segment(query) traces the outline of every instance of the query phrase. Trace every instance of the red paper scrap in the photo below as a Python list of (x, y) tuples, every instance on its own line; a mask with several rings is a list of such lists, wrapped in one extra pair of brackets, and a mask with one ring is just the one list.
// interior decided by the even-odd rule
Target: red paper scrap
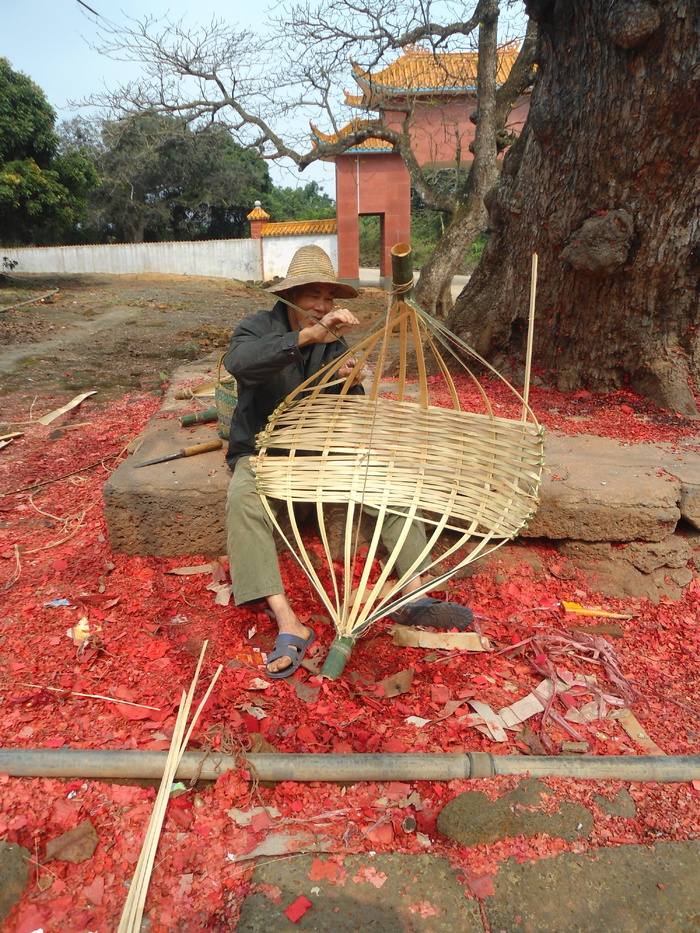
[(475, 896), (481, 899), (489, 896), (493, 896), (495, 892), (492, 875), (488, 874), (482, 874), (468, 880), (468, 884), (470, 889)]
[(312, 906), (312, 902), (307, 899), (304, 895), (300, 895), (297, 899), (286, 908), (283, 912), (291, 922), (296, 923), (308, 910)]

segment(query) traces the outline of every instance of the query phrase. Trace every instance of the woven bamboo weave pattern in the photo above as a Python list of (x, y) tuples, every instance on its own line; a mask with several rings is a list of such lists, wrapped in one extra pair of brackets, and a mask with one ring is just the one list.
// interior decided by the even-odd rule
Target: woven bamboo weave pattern
[[(534, 510), (541, 459), (541, 440), (538, 430), (531, 424), (440, 408), (421, 409), (417, 404), (383, 399), (372, 401), (366, 397), (321, 395), (301, 401), (277, 415), (273, 429), (260, 439), (261, 450), (270, 446), (290, 451), (290, 458), (268, 457), (257, 466), (259, 488), (268, 496), (300, 502), (357, 502), (379, 508), (386, 501), (388, 487), (391, 492), (390, 512), (401, 513), (412, 502), (424, 512), (425, 522), (436, 523), (429, 513), (447, 514), (451, 519), (496, 529), (498, 537), (512, 538)], [(416, 498), (416, 475), (421, 477), (420, 495)], [(460, 529), (465, 526), (449, 521), (447, 527)]]
[[(324, 370), (310, 378), (281, 403), (258, 438), (258, 454), (251, 462), (259, 492), (269, 515), (319, 595), (335, 625), (341, 653), (372, 624), (417, 595), (431, 591), (466, 565), (514, 538), (535, 512), (544, 459), (544, 434), (527, 402), (529, 361), (523, 395), (434, 318), (424, 313), (412, 298), (410, 248), (400, 244), (393, 249), (394, 295), (386, 314), (366, 336)], [(293, 505), (302, 501), (315, 505), (319, 541), (325, 556), (322, 569), (297, 521)], [(489, 396), (488, 382), (475, 376), (471, 364), (505, 387), (522, 411), (519, 418), (499, 417)], [(398, 530), (396, 543), (380, 557), (383, 529), (388, 520)], [(399, 557), (417, 525), (426, 530), (416, 553), (411, 547), (409, 560)], [(343, 528), (342, 561), (338, 560), (327, 524), (332, 512), (335, 532)], [(463, 410), (454, 372), (470, 387), (470, 410)], [(349, 361), (353, 373), (339, 380), (338, 370)], [(354, 394), (353, 384), (363, 376), (365, 395)], [(328, 676), (337, 676), (340, 666), (327, 661)], [(367, 520), (372, 529), (363, 545), (360, 537)], [(279, 513), (270, 500), (281, 500), (287, 507)], [(289, 530), (285, 532), (279, 519), (283, 513)], [(532, 287), (531, 318), (535, 307)]]

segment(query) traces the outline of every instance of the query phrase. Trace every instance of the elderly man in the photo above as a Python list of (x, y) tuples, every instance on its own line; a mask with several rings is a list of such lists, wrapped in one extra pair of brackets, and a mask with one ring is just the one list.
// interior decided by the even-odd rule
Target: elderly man
[[(315, 638), (314, 631), (300, 623), (286, 596), (279, 571), (273, 525), (256, 490), (249, 462), (255, 451), (255, 438), (279, 403), (303, 382), (349, 349), (343, 337), (360, 323), (348, 308), (333, 308), (335, 299), (357, 298), (357, 290), (338, 280), (329, 257), (319, 246), (304, 246), (294, 254), (286, 278), (268, 290), (279, 299), (272, 309), (251, 315), (236, 328), (223, 362), (227, 371), (237, 378), (238, 402), (232, 419), (227, 460), (233, 474), (227, 497), (227, 539), (234, 598), (237, 605), (264, 599), (275, 617), (279, 631), (273, 652), (268, 656), (267, 675), (273, 678), (287, 677), (297, 669)], [(463, 607), (430, 599), (418, 599), (395, 615), (400, 623), (465, 628), (471, 623), (471, 612)], [(397, 562), (399, 573), (410, 568), (425, 545), (425, 530), (418, 521), (412, 525)], [(382, 540), (387, 549), (394, 550), (405, 519), (390, 516), (382, 526)], [(353, 367), (348, 362), (339, 368), (338, 377), (347, 378)], [(412, 592), (422, 584), (417, 575), (403, 592)], [(353, 393), (364, 393), (359, 383), (348, 390)]]

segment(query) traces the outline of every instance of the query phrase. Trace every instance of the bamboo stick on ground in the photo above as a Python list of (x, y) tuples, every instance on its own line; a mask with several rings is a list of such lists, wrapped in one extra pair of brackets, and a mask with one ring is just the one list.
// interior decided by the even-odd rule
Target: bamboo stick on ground
[(195, 725), (222, 669), (221, 664), (215, 674), (191, 721), (186, 733), (185, 729), (201, 667), (208, 643), (204, 641), (199, 660), (188, 693), (183, 692), (172, 740), (159, 790), (126, 902), (123, 911), (118, 933), (138, 933), (140, 926), (151, 875), (169, 797), (170, 790), (181, 759), (185, 751)]

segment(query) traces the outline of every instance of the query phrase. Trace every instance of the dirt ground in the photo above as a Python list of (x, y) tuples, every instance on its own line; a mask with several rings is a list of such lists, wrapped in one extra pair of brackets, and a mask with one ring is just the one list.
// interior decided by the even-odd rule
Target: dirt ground
[[(119, 397), (130, 390), (159, 394), (172, 371), (184, 361), (200, 358), (219, 348), (223, 352), (237, 323), (249, 313), (272, 304), (271, 297), (229, 279), (155, 275), (68, 275), (0, 277), (0, 396), (33, 391), (74, 394), (97, 389), (101, 401)], [(386, 308), (386, 293), (376, 289), (364, 289), (358, 299), (346, 303), (366, 326)], [(54, 291), (58, 291), (31, 305), (23, 303)]]

